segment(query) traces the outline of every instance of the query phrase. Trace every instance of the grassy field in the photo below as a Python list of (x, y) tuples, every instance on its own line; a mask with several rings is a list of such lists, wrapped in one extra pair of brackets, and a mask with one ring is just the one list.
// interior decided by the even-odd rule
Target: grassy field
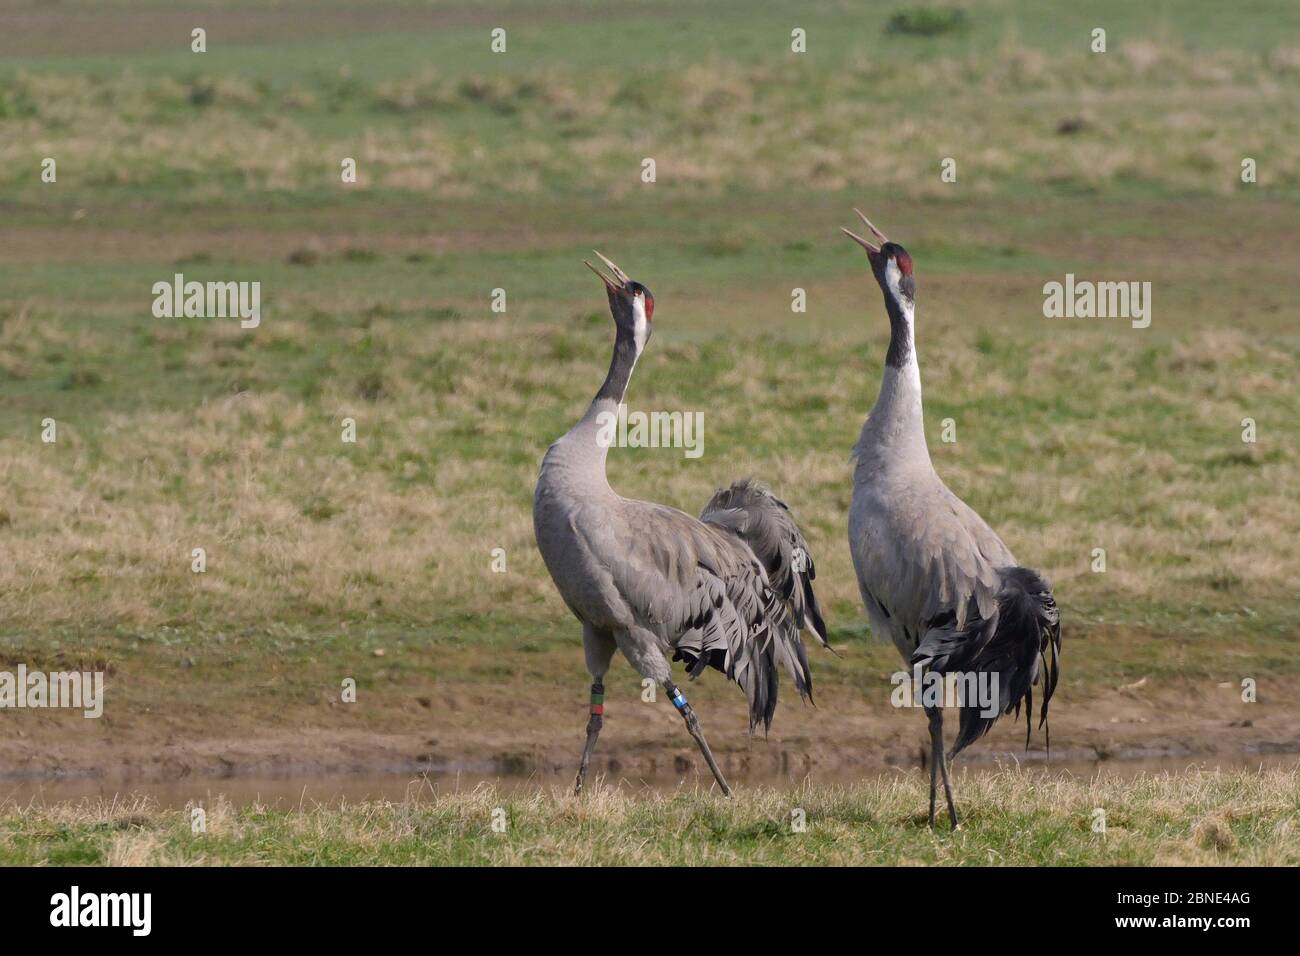
[[(582, 412), (602, 377), (613, 332), (598, 284), (580, 263), (595, 245), (656, 292), (655, 336), (631, 383), (631, 408), (705, 411), (705, 455), (692, 461), (669, 449), (615, 450), (609, 463), (614, 488), (697, 512), (717, 485), (754, 473), (789, 500), (809, 536), (839, 658), (814, 656), (822, 720), (891, 721), (919, 740), (924, 724), (887, 708), (895, 653), (868, 638), (845, 541), (850, 449), (877, 389), (888, 327), (862, 254), (837, 234), (856, 204), (912, 253), (918, 269), (918, 340), (932, 453), (943, 478), (1053, 583), (1063, 610), (1066, 658), (1058, 714), (1067, 748), (1166, 732), (1189, 746), (1230, 731), (1243, 747), (1295, 725), (1300, 564), (1296, 423), (1300, 418), (1300, 11), (1288, 2), (1086, 3), (1048, 14), (1027, 0), (965, 2), (966, 29), (928, 38), (884, 29), (901, 4), (575, 3), (239, 3), (217, 7), (70, 0), (8, 5), (0, 22), (0, 667), (106, 669), (110, 696), (101, 722), (48, 713), (5, 714), (0, 773), (113, 768), (126, 750), (177, 746), (175, 773), (204, 741), (281, 736), (308, 750), (340, 735), (411, 734), (411, 754), (463, 760), (484, 751), (529, 764), (579, 747), (587, 683), (576, 627), (556, 595), (532, 543), (531, 492), (542, 452)], [(385, 859), (559, 860), (576, 850), (526, 836), (544, 819), (559, 830), (691, 817), (703, 799), (602, 797), (594, 816), (546, 798), (514, 808), (519, 829), (501, 840), (419, 850), (414, 836), (476, 814), (492, 797), (477, 795), (417, 809), (357, 808), (371, 825), (232, 810), (229, 833), (188, 845), (179, 816), (147, 811), (122, 830), (100, 811), (7, 814), (0, 856), (21, 859), (189, 858), (267, 859), (349, 859), (371, 847)], [(982, 784), (971, 821), (996, 833), (915, 846), (916, 786), (813, 795), (828, 835), (870, 823), (882, 844), (768, 836), (778, 797), (761, 793), (718, 813), (719, 837), (644, 850), (647, 859), (685, 859), (690, 847), (722, 859), (954, 859), (1059, 852), (999, 839), (1044, 826), (1062, 836), (1063, 861), (1150, 860), (1212, 860), (1168, 782), (1150, 784), (1131, 835), (1097, 843), (1086, 828), (1087, 790), (1061, 791), (1074, 817), (1041, 802), (997, 814), (994, 783)], [(154, 319), (151, 286), (179, 271), (189, 280), (260, 280), (265, 319), (254, 332), (229, 319)], [(1065, 276), (1153, 283), (1153, 325), (1043, 318), (1042, 285)], [(1274, 802), (1296, 804), (1294, 779), (1199, 781), (1188, 806), (1229, 788), (1254, 809), (1226, 822), (1242, 860), (1295, 862), (1295, 841), (1265, 847)], [(707, 678), (693, 695), (717, 750), (744, 750), (739, 694)], [(668, 722), (614, 717), (601, 749), (683, 743)], [(783, 707), (794, 751), (812, 751), (828, 725)], [(635, 675), (616, 665), (609, 701), (635, 707)], [(1247, 676), (1260, 682), (1260, 705), (1244, 711), (1235, 689)], [(344, 677), (358, 680), (358, 704), (338, 704)], [(490, 53), (488, 30), (507, 28), (507, 53)], [(208, 30), (208, 53), (189, 52), (192, 27)], [(1089, 52), (1092, 27), (1108, 29), (1108, 52)], [(807, 30), (808, 53), (790, 52), (792, 28)], [(808, 313), (791, 314), (793, 288), (807, 290)], [(1257, 160), (1258, 182), (1240, 182), (1244, 157)], [(340, 182), (343, 159), (357, 160), (358, 182)], [(1255, 419), (1259, 441), (1242, 443), (1242, 419)], [(643, 158), (656, 159), (657, 182), (640, 181)], [(40, 180), (43, 158), (57, 160), (57, 182)], [(940, 181), (943, 159), (957, 161), (957, 183)], [(191, 573), (191, 549), (202, 547), (208, 571)], [(43, 419), (57, 421), (58, 441), (41, 442)], [(945, 418), (956, 422), (956, 444), (938, 440)], [(356, 444), (341, 441), (343, 418), (356, 420)], [(1106, 549), (1106, 573), (1092, 572), (1092, 549)]]
[(844, 788), (755, 789), (724, 801), (715, 793), (636, 794), (600, 787), (578, 799), (554, 792), (509, 796), (488, 787), (431, 800), (290, 808), (234, 807), (220, 799), (203, 801), (205, 831), (195, 834), (190, 810), (161, 811), (144, 800), (0, 809), (0, 865), (71, 864), (154, 865), (679, 865), (1295, 865), (1300, 862), (1300, 779), (1295, 772), (1200, 774), (1083, 781), (1008, 771), (959, 781), (967, 816), (958, 832), (928, 831), (924, 812), (925, 786), (919, 775), (905, 775)]

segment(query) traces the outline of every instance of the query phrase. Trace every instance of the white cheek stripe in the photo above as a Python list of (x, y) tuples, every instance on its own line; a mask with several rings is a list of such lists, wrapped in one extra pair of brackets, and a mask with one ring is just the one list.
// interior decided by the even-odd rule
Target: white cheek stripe
[(901, 302), (902, 298), (899, 282), (900, 283), (902, 275), (895, 259), (891, 257), (887, 262), (886, 269), (886, 279), (890, 290), (894, 297)]
[(644, 293), (637, 293), (633, 299), (634, 329), (634, 340), (636, 348), (636, 354), (640, 356), (648, 338), (648, 320), (646, 314)]
[(901, 292), (900, 286), (902, 274), (896, 260), (891, 257), (886, 264), (886, 279), (890, 292), (900, 308), (910, 328), (914, 319), (914, 306)]

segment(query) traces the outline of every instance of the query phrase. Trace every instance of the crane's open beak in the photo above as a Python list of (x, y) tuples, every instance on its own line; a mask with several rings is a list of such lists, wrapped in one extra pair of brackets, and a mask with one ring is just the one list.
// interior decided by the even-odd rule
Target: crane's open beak
[(612, 278), (588, 261), (584, 259), (584, 264), (600, 277), (609, 291), (623, 291), (631, 281), (625, 272), (609, 259), (594, 249), (594, 254), (608, 267), (612, 274)]
[[(841, 228), (844, 233), (864, 248), (870, 256), (879, 255), (880, 247), (847, 229)], [(883, 243), (889, 241), (885, 235), (873, 225), (861, 211), (854, 207), (854, 211), (878, 240)]]

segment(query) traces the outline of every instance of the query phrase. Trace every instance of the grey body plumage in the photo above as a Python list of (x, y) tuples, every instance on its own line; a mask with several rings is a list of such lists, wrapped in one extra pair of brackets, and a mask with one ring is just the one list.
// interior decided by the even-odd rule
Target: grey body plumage
[[(644, 675), (663, 685), (674, 701), (682, 695), (673, 684), (666, 654), (685, 661), (693, 677), (711, 665), (741, 686), (748, 700), (751, 727), (770, 724), (776, 706), (779, 668), (786, 668), (800, 694), (811, 695), (812, 681), (799, 631), (804, 626), (825, 643), (825, 626), (811, 585), (815, 572), (808, 546), (785, 504), (752, 481), (740, 481), (714, 495), (699, 519), (661, 504), (623, 498), (608, 485), (605, 468), (608, 447), (601, 439), (602, 415), (615, 415), (633, 367), (648, 338), (654, 297), (606, 259), (614, 277), (603, 276), (617, 332), (609, 376), (584, 416), (545, 454), (534, 496), (534, 530), (539, 550), (561, 597), (583, 625), (588, 667), (593, 677), (593, 701), (616, 648)], [(688, 705), (678, 706), (724, 791), (728, 790)], [(594, 708), (577, 783), (579, 789), (604, 716)]]
[(1059, 613), (1048, 585), (1036, 572), (1019, 566), (1008, 548), (982, 518), (948, 489), (933, 467), (925, 439), (919, 370), (914, 341), (915, 287), (910, 256), (857, 213), (881, 242), (880, 246), (844, 230), (867, 251), (890, 318), (891, 340), (879, 395), (854, 448), (853, 492), (848, 523), (850, 549), (864, 605), (875, 633), (893, 642), (908, 665), (941, 674), (997, 675), (998, 698), (994, 717), (983, 716), (978, 705), (963, 700), (958, 735), (951, 753), (943, 755), (942, 708), (927, 708), (932, 741), (930, 823), (935, 819), (936, 770), (941, 770), (952, 824), (957, 824), (947, 762), (991, 727), (997, 715), (1033, 705), (1033, 684), (1042, 681), (1040, 727), (1046, 724), (1049, 703), (1057, 683), (1060, 647)]

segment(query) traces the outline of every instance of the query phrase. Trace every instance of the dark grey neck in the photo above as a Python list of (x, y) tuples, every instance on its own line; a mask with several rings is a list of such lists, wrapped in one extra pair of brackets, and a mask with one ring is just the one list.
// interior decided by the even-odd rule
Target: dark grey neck
[(595, 398), (596, 402), (607, 399), (618, 404), (622, 403), (637, 357), (636, 345), (633, 334), (619, 329), (616, 336), (610, 367), (605, 380)]
[(887, 365), (902, 369), (912, 358), (914, 348), (912, 338), (911, 322), (895, 299), (886, 292), (884, 298), (890, 321), (891, 336), (886, 358)]

